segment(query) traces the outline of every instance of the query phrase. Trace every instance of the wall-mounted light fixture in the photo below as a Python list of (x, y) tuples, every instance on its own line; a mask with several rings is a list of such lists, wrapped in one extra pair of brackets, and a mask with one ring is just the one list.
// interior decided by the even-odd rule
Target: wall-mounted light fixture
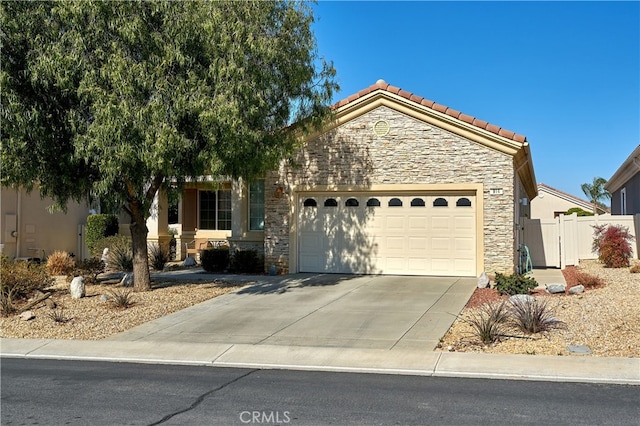
[(282, 197), (284, 193), (284, 188), (280, 185), (276, 188), (274, 196), (279, 199), (282, 198)]

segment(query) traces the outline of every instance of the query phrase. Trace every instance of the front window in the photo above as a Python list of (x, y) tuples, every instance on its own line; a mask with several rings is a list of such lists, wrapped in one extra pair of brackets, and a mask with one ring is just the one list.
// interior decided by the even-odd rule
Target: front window
[(264, 230), (265, 207), (265, 193), (264, 180), (258, 180), (249, 184), (249, 230), (256, 231), (260, 231)]
[(199, 213), (200, 215), (199, 228), (206, 230), (231, 230), (231, 190), (219, 190), (215, 191), (199, 191)]

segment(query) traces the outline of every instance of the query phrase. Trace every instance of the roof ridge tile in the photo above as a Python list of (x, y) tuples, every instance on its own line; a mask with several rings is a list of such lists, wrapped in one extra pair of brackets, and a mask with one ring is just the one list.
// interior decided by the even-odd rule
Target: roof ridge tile
[(526, 136), (518, 134), (510, 130), (505, 129), (448, 107), (389, 84), (382, 80), (378, 80), (376, 83), (335, 103), (332, 107), (334, 109), (342, 107), (377, 90), (385, 91), (402, 97), (403, 98), (452, 117), (459, 120), (503, 137), (522, 143), (526, 142)]

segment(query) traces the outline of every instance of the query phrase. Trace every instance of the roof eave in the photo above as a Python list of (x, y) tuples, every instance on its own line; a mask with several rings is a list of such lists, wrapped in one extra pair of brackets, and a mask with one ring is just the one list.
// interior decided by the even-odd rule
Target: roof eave
[(630, 155), (622, 164), (604, 186), (606, 190), (612, 193), (618, 190), (636, 174), (640, 171), (640, 145), (638, 145), (634, 151)]

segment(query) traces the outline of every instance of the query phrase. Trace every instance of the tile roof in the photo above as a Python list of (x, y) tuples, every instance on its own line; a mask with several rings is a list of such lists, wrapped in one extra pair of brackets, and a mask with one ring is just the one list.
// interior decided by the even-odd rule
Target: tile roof
[(334, 110), (339, 108), (367, 95), (378, 90), (385, 91), (402, 97), (406, 99), (452, 117), (459, 120), (509, 139), (522, 143), (526, 142), (525, 136), (489, 123), (440, 104), (386, 83), (384, 80), (379, 80), (374, 84), (340, 101), (333, 105)]

